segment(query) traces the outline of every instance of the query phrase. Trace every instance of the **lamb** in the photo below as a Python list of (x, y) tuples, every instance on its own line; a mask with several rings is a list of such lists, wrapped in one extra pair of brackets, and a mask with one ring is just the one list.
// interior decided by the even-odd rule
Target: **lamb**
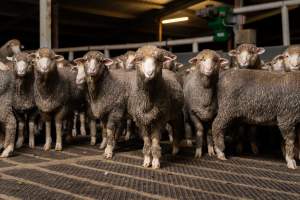
[(288, 73), (279, 73), (255, 70), (227, 70), (222, 73), (219, 79), (218, 88), (218, 113), (212, 125), (212, 131), (216, 154), (219, 159), (225, 160), (225, 156), (223, 152), (225, 148), (224, 143), (224, 132), (229, 125), (235, 120), (239, 119), (245, 122), (257, 125), (263, 124), (272, 125), (278, 125), (285, 142), (286, 155), (285, 156), (288, 168), (295, 169), (296, 165), (293, 149), (294, 149), (295, 132), (295, 127), (300, 121), (300, 72)]
[(185, 77), (184, 82), (183, 88), (184, 96), (184, 111), (185, 109), (187, 119), (184, 121), (191, 121), (195, 128), (197, 137), (196, 138), (196, 150), (195, 157), (199, 159), (202, 155), (202, 150), (204, 130), (206, 128), (208, 128), (207, 139), (208, 153), (210, 156), (214, 155), (213, 143), (211, 133), (211, 124), (214, 117), (217, 113), (217, 99), (216, 89), (219, 73), (220, 66), (228, 63), (228, 60), (221, 58), (219, 54), (212, 50), (206, 49), (202, 51), (196, 56), (188, 61), (193, 65), (195, 69)]
[(115, 145), (116, 133), (119, 129), (126, 115), (126, 110), (128, 95), (128, 91), (132, 74), (134, 72), (128, 72), (117, 70), (108, 70), (108, 67), (113, 64), (112, 60), (104, 57), (102, 53), (98, 51), (89, 51), (81, 58), (75, 59), (85, 64), (83, 70), (83, 65), (78, 65), (78, 70), (77, 77), (81, 76), (82, 77), (86, 76), (87, 86), (87, 98), (90, 105), (91, 111), (94, 117), (103, 121), (107, 136), (107, 142), (106, 147), (104, 153), (104, 158), (112, 158)]
[(72, 97), (71, 92), (74, 92), (75, 90), (70, 83), (71, 70), (66, 68), (57, 68), (57, 62), (62, 61), (64, 58), (60, 55), (56, 55), (54, 51), (50, 49), (46, 48), (39, 48), (36, 52), (31, 54), (34, 62), (34, 73), (35, 77), (34, 84), (34, 99), (44, 121), (46, 125), (46, 141), (44, 146), (44, 150), (50, 150), (52, 141), (51, 134), (51, 120), (53, 116), (55, 121), (56, 135), (56, 140), (55, 151), (62, 151), (62, 123), (70, 114), (73, 108), (72, 101)]
[(24, 140), (24, 130), (27, 117), (29, 120), (29, 147), (34, 149), (35, 143), (34, 137), (35, 133), (35, 121), (38, 115), (38, 114), (34, 99), (34, 93), (33, 89), (34, 77), (33, 68), (29, 54), (24, 52), (16, 53), (13, 57), (6, 58), (12, 61), (15, 80), (14, 82), (15, 90), (13, 98), (13, 108), (18, 124), (18, 137), (16, 145), (16, 149), (22, 147)]
[(165, 62), (163, 65), (163, 69), (167, 69), (173, 71), (173, 72), (177, 72), (182, 66), (183, 68), (183, 64), (182, 64), (177, 61), (177, 56), (171, 52), (163, 49), (162, 50), (165, 56), (172, 57), (174, 57), (175, 58), (176, 56), (176, 59), (172, 60), (168, 62)]
[(16, 39), (14, 39), (7, 41), (0, 49), (0, 61), (3, 62), (7, 62), (7, 59), (5, 58), (13, 56), (15, 54), (20, 52), (22, 47), (20, 41)]
[(283, 54), (284, 56), (284, 63), (287, 70), (288, 71), (299, 71), (300, 67), (300, 45), (291, 45), (285, 50)]
[(275, 56), (271, 61), (265, 64), (262, 68), (262, 69), (271, 71), (282, 72), (287, 72), (288, 70), (285, 65), (285, 58), (286, 56), (282, 54), (278, 54), (280, 55)]
[[(143, 151), (144, 157), (143, 167), (148, 167), (152, 164), (152, 169), (156, 169), (160, 167), (161, 148), (160, 145), (160, 132), (166, 125), (168, 123), (172, 126), (174, 134), (173, 145), (173, 154), (178, 153), (178, 144), (183, 128), (183, 118), (182, 114), (183, 102), (184, 102), (182, 89), (180, 83), (178, 82), (174, 73), (168, 70), (163, 70), (163, 63), (176, 59), (176, 57), (170, 58), (172, 57), (165, 56), (162, 50), (154, 46), (149, 45), (138, 49), (135, 56), (136, 74), (135, 79), (133, 79), (128, 102), (128, 112), (140, 130), (144, 143)], [(151, 155), (152, 157), (152, 163), (151, 162)]]

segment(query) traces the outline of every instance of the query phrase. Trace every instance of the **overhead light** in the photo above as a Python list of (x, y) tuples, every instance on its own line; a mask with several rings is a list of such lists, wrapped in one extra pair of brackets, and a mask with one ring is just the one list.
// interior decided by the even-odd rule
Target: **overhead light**
[(164, 20), (162, 20), (162, 24), (176, 23), (177, 22), (188, 21), (189, 19), (189, 17), (181, 17), (177, 18), (173, 18)]

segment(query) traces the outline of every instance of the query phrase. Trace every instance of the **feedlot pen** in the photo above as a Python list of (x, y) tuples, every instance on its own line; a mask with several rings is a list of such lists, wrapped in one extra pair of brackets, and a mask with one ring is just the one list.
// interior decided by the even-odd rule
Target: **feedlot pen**
[(281, 159), (276, 160), (257, 156), (231, 157), (226, 161), (221, 161), (205, 156), (201, 159), (194, 159), (191, 149), (185, 150), (177, 156), (170, 156), (169, 145), (162, 144), (163, 152), (161, 169), (157, 170), (142, 168), (142, 156), (141, 147), (135, 147), (120, 144), (112, 160), (105, 160), (102, 155), (103, 151), (99, 150), (97, 146), (92, 146), (82, 143), (81, 144), (65, 146), (62, 152), (51, 151), (47, 152), (43, 151), (41, 145), (33, 150), (26, 147), (16, 150), (14, 156), (9, 158), (0, 160), (0, 199), (120, 199), (217, 199), (300, 199), (300, 169), (293, 170), (287, 169), (285, 162)]

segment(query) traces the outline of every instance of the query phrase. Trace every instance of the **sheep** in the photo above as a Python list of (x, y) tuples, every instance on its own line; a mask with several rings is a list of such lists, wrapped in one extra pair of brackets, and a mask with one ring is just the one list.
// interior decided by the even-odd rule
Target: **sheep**
[(29, 120), (29, 147), (34, 149), (35, 143), (34, 137), (35, 133), (35, 121), (38, 115), (38, 114), (34, 99), (34, 93), (33, 89), (34, 77), (32, 62), (29, 53), (21, 52), (16, 54), (12, 57), (8, 57), (7, 59), (12, 61), (13, 65), (13, 69), (15, 77), (14, 86), (15, 84), (15, 91), (13, 97), (13, 108), (18, 124), (18, 137), (16, 145), (16, 149), (22, 147), (24, 140), (24, 131), (26, 119), (27, 117)]
[(245, 43), (247, 44), (242, 44), (237, 47), (237, 48), (232, 50), (228, 52), (228, 54), (231, 58), (231, 68), (244, 69), (260, 69), (263, 64), (263, 62), (260, 58), (259, 55), (263, 54), (265, 51), (265, 49), (261, 47), (257, 47), (253, 44), (249, 44)]
[(34, 73), (35, 77), (34, 84), (34, 97), (37, 107), (40, 112), (42, 117), (45, 122), (46, 126), (46, 141), (44, 147), (44, 151), (50, 150), (52, 141), (51, 134), (51, 120), (53, 116), (55, 120), (56, 136), (56, 140), (55, 151), (62, 151), (62, 124), (63, 120), (67, 119), (68, 115), (72, 113), (73, 105), (71, 92), (77, 91), (72, 86), (70, 82), (71, 78), (70, 77), (72, 74), (70, 69), (64, 68), (57, 68), (57, 63), (65, 59), (60, 55), (56, 55), (54, 51), (48, 48), (39, 48), (36, 52), (31, 54), (34, 64)]
[(2, 151), (1, 157), (6, 157), (10, 156), (13, 152), (15, 147), (15, 141), (16, 129), (17, 123), (14, 115), (12, 106), (13, 104), (13, 95), (15, 91), (14, 84), (14, 75), (12, 71), (13, 70), (0, 70), (0, 103), (1, 101), (0, 111), (1, 115), (0, 116), (0, 122), (5, 133), (5, 136), (4, 143), (0, 145), (2, 146), (1, 149), (4, 148), (3, 153)]
[(288, 73), (279, 73), (255, 70), (244, 70), (229, 70), (225, 71), (220, 75), (218, 85), (218, 113), (212, 125), (212, 131), (216, 154), (219, 159), (224, 160), (226, 159), (224, 153), (224, 132), (229, 125), (235, 120), (241, 120), (245, 122), (257, 125), (261, 124), (278, 125), (285, 142), (286, 155), (285, 156), (288, 168), (295, 169), (296, 165), (293, 152), (295, 136), (295, 126), (300, 120), (300, 72)]
[(288, 71), (299, 71), (300, 67), (300, 45), (291, 45), (283, 52), (284, 58), (284, 63), (287, 70)]
[(216, 89), (219, 73), (220, 66), (228, 63), (228, 60), (221, 58), (219, 54), (212, 50), (206, 49), (202, 51), (196, 56), (188, 61), (193, 65), (195, 69), (185, 77), (184, 82), (183, 88), (184, 96), (184, 108), (186, 113), (186, 117), (191, 121), (194, 126), (196, 130), (196, 141), (197, 145), (195, 155), (196, 158), (200, 158), (202, 155), (202, 148), (203, 142), (204, 128), (206, 124), (208, 125), (207, 142), (208, 149), (208, 153), (210, 156), (214, 155), (213, 145), (210, 127), (213, 119), (217, 112), (217, 98)]
[(262, 69), (270, 71), (283, 72), (287, 72), (288, 70), (285, 65), (285, 58), (286, 56), (282, 54), (280, 54), (276, 56), (269, 62), (265, 63), (265, 64), (262, 68)]
[(167, 69), (173, 71), (173, 72), (177, 72), (182, 66), (183, 68), (183, 64), (182, 64), (177, 61), (177, 56), (171, 52), (166, 50), (162, 49), (162, 53), (163, 52), (165, 56), (172, 57), (176, 57), (176, 59), (172, 60), (168, 62), (163, 63), (163, 69)]
[(20, 52), (22, 50), (19, 50), (23, 47), (20, 42), (20, 41), (16, 39), (14, 39), (7, 41), (0, 49), (0, 61), (3, 62), (7, 62), (7, 59), (5, 58), (13, 56), (15, 54)]
[(114, 63), (108, 67), (110, 68), (108, 69), (121, 69), (129, 71), (135, 69), (134, 63), (133, 63), (135, 52), (133, 51), (128, 51), (123, 55), (121, 55), (113, 59), (114, 61)]
[(119, 129), (123, 120), (125, 119), (128, 96), (128, 91), (130, 83), (130, 77), (133, 76), (133, 72), (128, 72), (117, 70), (108, 70), (108, 67), (113, 64), (112, 60), (104, 57), (102, 53), (98, 51), (89, 51), (81, 58), (75, 60), (79, 61), (85, 64), (83, 65), (77, 65), (78, 69), (77, 77), (86, 77), (87, 85), (87, 97), (92, 113), (94, 117), (103, 121), (107, 136), (107, 142), (106, 147), (104, 153), (104, 157), (108, 159), (112, 158), (115, 145), (116, 133)]
[[(160, 145), (160, 132), (166, 125), (167, 122), (174, 128), (173, 151), (175, 155), (178, 151), (178, 144), (183, 126), (182, 112), (183, 104), (183, 93), (180, 83), (178, 82), (174, 73), (168, 70), (163, 70), (163, 63), (173, 61), (176, 57), (172, 58), (164, 55), (163, 51), (155, 46), (149, 46), (143, 46), (137, 50), (135, 57), (136, 72), (135, 79), (133, 79), (128, 102), (128, 112), (140, 130), (144, 141), (144, 145), (143, 149), (144, 159), (143, 166), (148, 167), (152, 164), (152, 169), (156, 169), (160, 167), (161, 148)], [(152, 157), (152, 163), (151, 162), (151, 155)]]

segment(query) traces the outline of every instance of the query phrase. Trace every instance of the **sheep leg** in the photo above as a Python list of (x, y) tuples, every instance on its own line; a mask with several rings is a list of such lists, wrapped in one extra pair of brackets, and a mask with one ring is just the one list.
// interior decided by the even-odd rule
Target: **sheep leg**
[(185, 133), (186, 145), (190, 147), (192, 146), (192, 130), (191, 126), (189, 122), (185, 122), (184, 127), (185, 125)]
[(35, 148), (35, 125), (34, 121), (29, 121), (29, 147), (31, 148)]
[(213, 120), (212, 129), (212, 134), (215, 147), (215, 152), (217, 156), (218, 159), (222, 160), (226, 160), (224, 152), (225, 148), (224, 139), (224, 133), (226, 128), (229, 123), (229, 121), (226, 117), (219, 114), (218, 114), (214, 121)]
[(295, 169), (297, 168), (296, 163), (294, 159), (294, 151), (295, 133), (295, 128), (288, 128), (288, 129), (280, 127), (281, 133), (285, 141), (285, 158), (287, 163), (287, 167), (291, 169)]
[(77, 136), (77, 125), (78, 113), (79, 112), (75, 111), (73, 117), (73, 123), (72, 132), (72, 136), (75, 137)]
[(151, 140), (147, 132), (148, 131), (145, 131), (142, 127), (142, 134), (144, 143), (143, 150), (144, 159), (143, 163), (143, 167), (150, 167), (151, 163)]
[(107, 132), (106, 123), (103, 122), (102, 133), (102, 139), (101, 143), (99, 147), (100, 149), (104, 149), (106, 147), (107, 143)]
[(111, 130), (113, 129), (107, 128), (107, 143), (104, 153), (104, 157), (108, 159), (111, 159), (113, 155), (113, 152), (115, 144), (115, 131)]
[(57, 151), (61, 151), (62, 149), (62, 121), (60, 120), (55, 120), (56, 134), (56, 141), (55, 150)]
[(249, 139), (250, 137), (250, 142), (252, 153), (256, 155), (260, 152), (259, 151), (257, 144), (256, 135), (256, 126), (250, 126), (249, 135), (250, 133)]
[(85, 121), (86, 121), (85, 114), (84, 112), (80, 112), (79, 114), (80, 118), (80, 132), (82, 136), (86, 136), (86, 132)]
[(296, 145), (295, 150), (298, 154), (297, 154), (299, 161), (300, 159), (300, 129), (298, 126), (297, 131), (297, 133), (298, 145)]
[(237, 137), (236, 135), (237, 139), (238, 144), (237, 142), (236, 152), (239, 154), (242, 154), (244, 148), (243, 143), (243, 138), (245, 137), (243, 137), (245, 133), (245, 126), (241, 125), (239, 125), (238, 128)]
[(47, 151), (51, 149), (52, 138), (51, 135), (51, 121), (46, 121), (46, 141), (44, 146), (44, 150)]
[(170, 142), (173, 143), (173, 129), (170, 124), (166, 124), (165, 130), (166, 129), (168, 133), (169, 139)]
[(132, 130), (132, 120), (131, 119), (127, 119), (126, 123), (127, 121), (126, 132), (125, 137), (125, 141), (128, 141), (130, 139), (132, 132), (131, 134)]
[(204, 128), (200, 120), (193, 114), (191, 114), (190, 117), (191, 121), (193, 122), (194, 126), (196, 129), (196, 145), (195, 158), (201, 158), (202, 154), (203, 139), (204, 129)]
[(207, 141), (208, 155), (211, 156), (215, 155), (214, 147), (213, 146), (212, 131), (210, 128), (207, 133), (207, 139), (206, 137)]
[(6, 134), (0, 133), (0, 149), (1, 151), (4, 147), (4, 139), (5, 135)]
[(12, 113), (11, 116), (8, 117), (5, 129), (5, 138), (8, 138), (8, 143), (7, 148), (6, 146), (3, 152), (2, 151), (1, 157), (4, 158), (8, 157), (12, 154), (14, 150), (14, 146), (16, 133), (16, 123), (17, 123), (15, 118)]
[(152, 167), (153, 169), (157, 169), (160, 168), (160, 159), (161, 155), (160, 138), (160, 132), (158, 130), (154, 130), (151, 136), (151, 150), (153, 159), (152, 160)]
[(23, 120), (20, 120), (18, 124), (18, 138), (16, 144), (16, 148), (21, 148), (23, 146), (24, 140), (24, 132), (25, 124)]
[(92, 119), (90, 121), (90, 129), (91, 139), (90, 143), (91, 145), (95, 145), (96, 143), (96, 120)]

